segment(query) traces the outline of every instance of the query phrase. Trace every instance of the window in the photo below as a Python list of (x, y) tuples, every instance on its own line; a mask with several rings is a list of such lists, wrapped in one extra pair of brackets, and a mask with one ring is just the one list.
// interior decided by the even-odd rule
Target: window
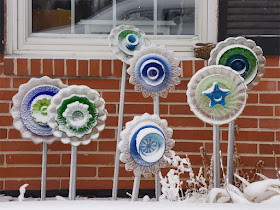
[(177, 56), (184, 57), (192, 56), (192, 47), (195, 42), (200, 41), (216, 41), (216, 30), (217, 26), (216, 16), (217, 0), (50, 0), (46, 1), (38, 0), (9, 0), (8, 3), (8, 31), (7, 54), (26, 54), (76, 56), (84, 56), (113, 57), (108, 46), (107, 38), (112, 28), (122, 24), (134, 25), (144, 31), (152, 39), (155, 44), (163, 44), (176, 52)]
[(262, 47), (264, 55), (280, 55), (280, 22), (279, 24), (280, 16), (280, 1), (278, 0), (247, 1), (241, 0), (219, 0), (219, 42), (231, 36), (243, 36), (250, 39), (254, 40), (258, 45)]

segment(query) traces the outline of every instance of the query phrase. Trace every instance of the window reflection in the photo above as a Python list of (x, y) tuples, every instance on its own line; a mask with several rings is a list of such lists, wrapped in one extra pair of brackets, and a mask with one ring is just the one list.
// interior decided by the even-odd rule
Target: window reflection
[[(149, 34), (168, 35), (194, 35), (195, 9), (195, 0), (110, 0), (50, 0), (46, 1), (38, 0), (32, 0), (32, 32), (49, 33), (58, 33), (67, 34), (71, 33), (82, 34), (109, 34), (112, 28), (118, 25), (125, 24), (129, 24), (134, 25)], [(71, 2), (74, 6), (71, 7)]]

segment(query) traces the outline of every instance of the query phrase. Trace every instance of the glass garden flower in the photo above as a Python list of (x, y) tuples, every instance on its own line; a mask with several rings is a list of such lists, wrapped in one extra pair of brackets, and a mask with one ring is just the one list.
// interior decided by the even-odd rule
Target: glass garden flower
[(55, 136), (61, 138), (61, 141), (65, 144), (69, 143), (74, 146), (78, 146), (81, 144), (85, 145), (90, 143), (91, 139), (95, 139), (98, 138), (99, 134), (105, 127), (105, 121), (107, 117), (107, 112), (105, 108), (105, 101), (100, 96), (98, 92), (86, 86), (79, 86), (73, 85), (60, 91), (56, 96), (52, 98), (50, 106), (48, 108), (49, 122), (49, 126), (53, 128), (53, 132)]
[(242, 77), (244, 78), (244, 83), (248, 86), (248, 90), (250, 90), (259, 83), (265, 71), (264, 68), (266, 60), (265, 60), (262, 49), (258, 46), (256, 44), (253, 40), (247, 39), (243, 37), (237, 37), (235, 38), (231, 37), (218, 43), (216, 47), (212, 50), (209, 61), (209, 65), (223, 65), (231, 67), (234, 70)]
[(20, 85), (18, 93), (13, 97), (13, 106), (11, 110), (11, 114), (14, 120), (13, 124), (16, 129), (20, 131), (23, 138), (30, 139), (37, 144), (43, 142), (50, 144), (57, 138), (53, 136), (52, 129), (48, 125), (47, 109), (50, 104), (51, 98), (59, 92), (61, 88), (68, 87), (63, 84), (61, 80), (57, 79), (52, 79), (46, 76), (40, 78), (32, 78), (25, 84)]
[(135, 53), (134, 58), (131, 59), (129, 68), (127, 71), (130, 76), (129, 82), (135, 86), (135, 91), (141, 92), (145, 98), (150, 96), (154, 97), (158, 95), (166, 99), (168, 92), (172, 92), (175, 90), (175, 86), (181, 83), (179, 76), (182, 75), (182, 70), (178, 67), (180, 62), (177, 58), (174, 57), (174, 53), (163, 46), (157, 46), (153, 44), (148, 47), (143, 47), (140, 51)]
[(140, 50), (142, 46), (149, 46), (151, 42), (150, 41), (146, 36), (144, 32), (133, 26), (129, 25), (122, 25), (112, 29), (112, 30), (108, 38), (109, 40), (109, 46), (116, 57), (123, 62), (129, 64), (129, 60), (132, 58), (135, 53), (136, 52)]
[(127, 171), (133, 171), (135, 175), (139, 175), (143, 174), (145, 177), (149, 177), (151, 174), (155, 174), (159, 172), (160, 168), (164, 168), (166, 166), (166, 162), (164, 156), (170, 157), (171, 153), (170, 151), (173, 147), (175, 143), (172, 137), (173, 132), (171, 128), (168, 127), (166, 120), (160, 119), (158, 115), (151, 115), (146, 113), (141, 116), (137, 116), (131, 121), (126, 123), (126, 127), (121, 133), (121, 140), (118, 146), (121, 153), (120, 160), (125, 163), (125, 167)]
[(218, 125), (225, 124), (237, 118), (242, 112), (245, 107), (247, 98), (247, 93), (246, 86), (242, 77), (235, 71), (228, 67), (220, 65), (212, 65), (214, 66), (205, 67), (197, 72), (191, 79), (188, 84), (187, 97), (188, 103), (191, 109), (198, 118), (207, 123), (212, 124)]

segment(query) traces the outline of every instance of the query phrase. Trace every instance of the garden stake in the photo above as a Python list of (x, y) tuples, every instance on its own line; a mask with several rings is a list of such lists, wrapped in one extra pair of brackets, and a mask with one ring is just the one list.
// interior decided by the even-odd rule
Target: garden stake
[[(127, 64), (124, 62), (123, 61), (122, 76), (121, 84), (120, 101), (119, 113), (118, 122), (118, 127), (117, 140), (117, 144), (121, 141), (120, 134), (122, 130), (123, 124), (124, 103), (125, 101), (125, 94), (126, 80), (126, 76)], [(118, 146), (116, 148), (115, 163), (114, 174), (113, 185), (112, 198), (113, 200), (117, 200), (118, 183), (119, 173), (119, 167), (120, 163), (119, 160), (120, 152)]]
[(227, 180), (229, 184), (232, 184), (233, 182), (233, 163), (234, 147), (234, 143), (235, 139), (234, 138), (235, 120), (234, 120), (229, 123), (228, 136), (228, 144), (227, 161)]
[(219, 153), (220, 149), (220, 142), (219, 129), (219, 125), (213, 125), (213, 149), (214, 167), (214, 188), (220, 188), (220, 157)]
[(138, 198), (139, 192), (139, 188), (140, 184), (141, 174), (140, 175), (136, 175), (134, 179), (133, 189), (132, 196), (132, 201), (136, 201)]
[(71, 160), (70, 173), (69, 190), (69, 200), (75, 200), (76, 194), (76, 183), (77, 167), (77, 148), (79, 147), (71, 145)]
[(41, 201), (44, 201), (46, 198), (46, 181), (47, 165), (47, 143), (45, 142), (43, 142), (42, 159), (42, 166), (41, 183)]

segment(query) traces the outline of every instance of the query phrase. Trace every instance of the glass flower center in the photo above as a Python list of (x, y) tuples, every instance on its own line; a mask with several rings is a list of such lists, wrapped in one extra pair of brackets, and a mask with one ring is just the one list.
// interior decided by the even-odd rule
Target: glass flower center
[(139, 43), (139, 38), (134, 34), (130, 34), (126, 36), (126, 47), (131, 50), (135, 48)]
[(233, 61), (230, 66), (231, 68), (237, 71), (239, 71), (243, 70), (246, 66), (245, 62), (244, 61), (240, 59), (237, 59)]
[(142, 154), (146, 155), (150, 155), (157, 151), (159, 147), (159, 143), (158, 143), (157, 139), (153, 138), (145, 138), (147, 139), (143, 139), (140, 144), (140, 150), (142, 153)]
[(41, 111), (41, 112), (43, 115), (47, 115), (47, 110), (48, 106), (42, 106)]
[(75, 111), (74, 113), (73, 111), (72, 117), (74, 121), (78, 121), (83, 119), (84, 118), (84, 114), (80, 111)]

